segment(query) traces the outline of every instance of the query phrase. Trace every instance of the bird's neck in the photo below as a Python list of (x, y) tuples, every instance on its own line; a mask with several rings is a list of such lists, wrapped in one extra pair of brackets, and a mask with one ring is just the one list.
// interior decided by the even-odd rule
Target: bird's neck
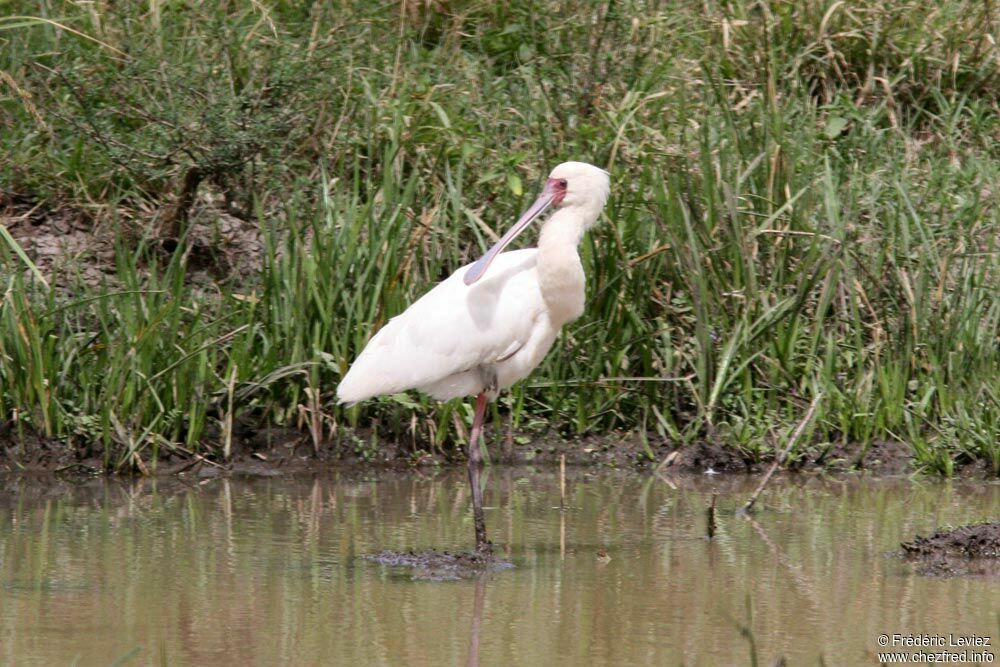
[(585, 224), (574, 209), (559, 209), (543, 225), (539, 236), (537, 266), (541, 291), (554, 322), (558, 326), (575, 319), (582, 313), (584, 308), (585, 278), (577, 247), (582, 238)]

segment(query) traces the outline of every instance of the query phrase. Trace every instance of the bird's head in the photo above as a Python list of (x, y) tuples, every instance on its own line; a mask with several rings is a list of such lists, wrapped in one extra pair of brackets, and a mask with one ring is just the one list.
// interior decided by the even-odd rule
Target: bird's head
[(533, 221), (551, 206), (563, 209), (569, 208), (580, 209), (580, 218), (588, 227), (596, 221), (607, 200), (610, 190), (610, 176), (607, 171), (583, 162), (566, 162), (559, 165), (552, 170), (539, 197), (519, 219), (466, 273), (463, 279), (466, 285), (471, 285), (482, 277), (489, 265), (497, 255)]
[(606, 171), (584, 162), (565, 162), (554, 168), (548, 178), (540, 200), (551, 192), (551, 204), (560, 208), (575, 207), (596, 210), (595, 219), (606, 203), (610, 190), (610, 174)]

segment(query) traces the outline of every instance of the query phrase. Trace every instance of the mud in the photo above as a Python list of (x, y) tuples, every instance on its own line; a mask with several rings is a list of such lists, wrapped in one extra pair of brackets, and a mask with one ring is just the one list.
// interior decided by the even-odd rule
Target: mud
[(903, 554), (906, 559), (914, 563), (917, 573), (937, 576), (1000, 576), (1000, 522), (967, 525), (950, 530), (940, 530), (927, 537), (918, 536), (911, 541), (902, 543)]
[[(91, 286), (113, 286), (117, 283), (115, 245), (123, 238), (137, 243), (157, 227), (157, 219), (163, 211), (134, 211), (121, 207), (112, 212), (101, 207), (85, 209), (35, 201), (15, 195), (0, 193), (0, 220), (49, 282), (61, 290), (70, 291), (78, 279)], [(264, 245), (258, 223), (235, 216), (225, 210), (220, 197), (204, 187), (191, 208), (187, 234), (188, 272), (185, 279), (191, 284), (211, 286), (217, 281), (260, 271), (263, 267)], [(177, 246), (175, 241), (165, 239), (161, 245), (166, 257)]]
[[(314, 445), (307, 432), (288, 427), (261, 425), (250, 419), (235, 424), (230, 459), (224, 460), (217, 445), (222, 434), (208, 432), (204, 446), (195, 451), (180, 447), (161, 447), (155, 462), (147, 449), (142, 452), (143, 466), (125, 466), (108, 456), (100, 443), (82, 444), (44, 438), (30, 432), (20, 434), (9, 424), (0, 423), (0, 472), (55, 472), (61, 475), (89, 475), (111, 470), (144, 474), (212, 477), (222, 474), (269, 476), (322, 470), (332, 464), (352, 464), (397, 467), (429, 467), (464, 463), (465, 445), (457, 442), (443, 448), (426, 443), (377, 438), (378, 447), (371, 447), (374, 437), (370, 430), (341, 427), (335, 439)], [(772, 463), (766, 458), (759, 460), (736, 447), (722, 443), (699, 441), (678, 449), (666, 442), (644, 441), (634, 434), (592, 435), (568, 440), (556, 434), (538, 435), (517, 434), (517, 446), (502, 426), (494, 426), (486, 436), (492, 462), (514, 465), (549, 465), (564, 462), (571, 466), (642, 470), (674, 470), (684, 473), (758, 473)], [(857, 473), (879, 476), (898, 476), (915, 472), (910, 447), (903, 442), (877, 442), (867, 447), (838, 445), (825, 449), (807, 450), (788, 461), (782, 468), (794, 472), (822, 471)], [(956, 462), (956, 474), (964, 477), (995, 478), (983, 461)]]
[[(862, 472), (877, 476), (897, 476), (915, 472), (911, 447), (905, 443), (897, 441), (877, 441), (867, 446), (860, 443), (838, 444), (825, 447), (812, 447), (793, 454), (782, 468), (797, 472), (822, 470), (833, 472)], [(668, 448), (658, 450), (663, 467), (672, 467), (686, 473), (761, 473), (773, 460), (769, 458), (755, 459), (753, 455), (733, 446), (719, 442), (699, 441), (685, 447), (673, 450)], [(956, 467), (963, 473), (981, 474), (987, 476), (987, 469), (979, 462), (959, 462)]]
[(757, 467), (753, 460), (736, 447), (726, 446), (719, 443), (697, 442), (687, 447), (676, 450), (676, 454), (668, 461), (671, 466), (683, 472), (722, 473), (744, 473), (757, 471)]
[(882, 475), (894, 475), (905, 474), (913, 471), (912, 450), (907, 444), (899, 441), (876, 441), (867, 446), (857, 443), (845, 444), (839, 443), (820, 452), (811, 463), (806, 461), (804, 467), (817, 466), (836, 471), (864, 470)]
[(363, 557), (368, 561), (394, 568), (407, 568), (412, 570), (412, 579), (432, 581), (454, 581), (475, 578), (484, 574), (514, 568), (513, 563), (493, 555), (474, 552), (451, 553), (447, 551), (430, 550), (421, 552), (410, 551), (406, 552), (385, 551)]

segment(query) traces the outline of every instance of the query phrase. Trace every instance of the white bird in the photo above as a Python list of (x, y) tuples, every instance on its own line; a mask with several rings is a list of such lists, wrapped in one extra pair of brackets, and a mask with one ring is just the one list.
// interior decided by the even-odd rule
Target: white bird
[[(499, 391), (528, 376), (550, 349), (562, 325), (579, 317), (584, 310), (585, 276), (577, 249), (584, 232), (596, 223), (610, 192), (609, 172), (582, 162), (566, 162), (553, 169), (539, 197), (507, 233), (476, 262), (462, 267), (390, 321), (368, 343), (337, 387), (339, 402), (353, 404), (378, 395), (418, 389), (440, 400), (476, 395), (475, 413), (468, 448), (469, 479), (471, 484), (477, 553), (488, 554), (491, 548), (486, 536), (479, 479), (480, 454), (478, 445), (487, 401), (495, 399)], [(556, 210), (542, 224), (537, 248), (502, 252), (529, 224), (551, 206)]]

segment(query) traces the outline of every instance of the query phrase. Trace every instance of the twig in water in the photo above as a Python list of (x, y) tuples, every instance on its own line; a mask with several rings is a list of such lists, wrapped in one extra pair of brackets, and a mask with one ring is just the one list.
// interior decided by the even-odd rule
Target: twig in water
[(565, 454), (563, 453), (560, 458), (560, 510), (565, 509), (565, 493), (566, 489), (565, 480)]
[(671, 466), (679, 455), (681, 450), (677, 449), (667, 455), (656, 467), (653, 471), (660, 477), (661, 470), (665, 467)]
[(709, 541), (713, 540), (716, 530), (715, 510), (718, 493), (713, 493), (709, 507), (707, 509), (707, 538)]
[(782, 453), (777, 457), (764, 477), (745, 505), (739, 510), (743, 513), (749, 513), (760, 494), (778, 467), (785, 459), (800, 437), (811, 420), (820, 401), (823, 395), (822, 393), (818, 393), (813, 399), (807, 412), (794, 431)]
[(223, 460), (228, 461), (231, 454), (234, 411), (234, 391), (238, 369), (238, 365), (234, 364), (231, 371), (227, 387), (228, 402), (223, 421)]

